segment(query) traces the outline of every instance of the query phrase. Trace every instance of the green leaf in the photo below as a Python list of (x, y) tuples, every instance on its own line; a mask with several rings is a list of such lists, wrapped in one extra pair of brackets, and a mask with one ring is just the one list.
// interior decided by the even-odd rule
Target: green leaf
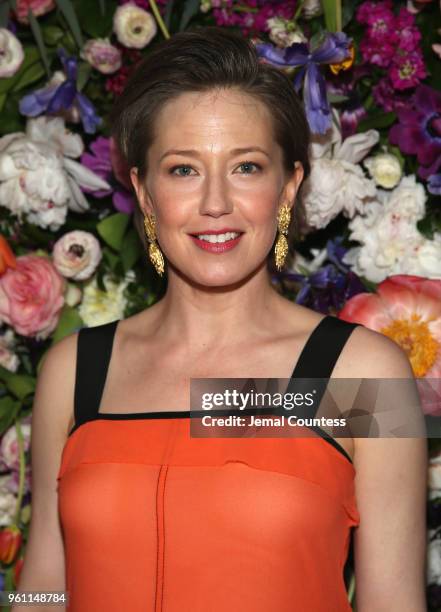
[(134, 228), (131, 228), (127, 233), (124, 238), (121, 250), (121, 258), (125, 272), (131, 269), (135, 264), (139, 258), (141, 254), (141, 246), (138, 234)]
[(116, 250), (120, 250), (121, 248), (123, 237), (129, 221), (129, 215), (122, 213), (116, 213), (104, 219), (97, 224), (97, 230), (99, 234), (105, 241), (109, 245)]
[(361, 121), (358, 126), (358, 131), (362, 132), (366, 131), (370, 129), (375, 129), (384, 128), (389, 126), (394, 123), (397, 117), (395, 112), (387, 112), (385, 113), (376, 113), (369, 116), (365, 119)]
[(6, 431), (14, 422), (17, 415), (20, 409), (21, 405), (20, 401), (14, 399), (10, 396), (5, 396), (0, 398), (0, 432), (2, 433)]
[(29, 68), (21, 77), (15, 84), (12, 89), (13, 93), (14, 92), (20, 91), (36, 81), (40, 80), (41, 78), (45, 76), (45, 70), (43, 65), (40, 61), (29, 67)]
[(17, 374), (8, 370), (2, 366), (0, 366), (0, 378), (5, 384), (8, 390), (19, 399), (23, 399), (35, 391), (35, 378), (27, 375)]
[(334, 32), (341, 31), (342, 25), (342, 15), (341, 0), (322, 0), (322, 5), (324, 13), (325, 19), (326, 29), (330, 32)]
[(200, 5), (200, 0), (186, 0), (182, 14), (179, 26), (179, 31), (185, 30), (188, 24), (192, 17), (196, 15), (199, 11)]
[(0, 113), (2, 110), (4, 105), (7, 98), (7, 96), (4, 92), (3, 94), (0, 94)]
[(78, 66), (77, 83), (76, 81), (78, 91), (82, 90), (86, 84), (89, 78), (91, 73), (92, 67), (89, 63), (85, 62), (80, 62)]
[(101, 6), (99, 2), (92, 2), (89, 0), (76, 0), (75, 5), (76, 12), (83, 31), (89, 36), (93, 38), (102, 38), (111, 36), (113, 28), (113, 16), (117, 7), (116, 0), (107, 0), (106, 5)]
[(0, 28), (6, 28), (8, 22), (8, 18), (10, 9), (9, 3), (7, 2), (0, 2)]
[(35, 17), (33, 13), (30, 7), (28, 11), (28, 16), (30, 27), (34, 36), (41, 58), (44, 67), (48, 78), (51, 76), (50, 69), (48, 57), (45, 45), (43, 39), (41, 30), (38, 21)]
[(39, 61), (39, 52), (35, 46), (28, 46), (24, 48), (24, 52), (25, 56), (18, 72), (12, 76), (8, 78), (4, 78), (0, 79), (0, 93), (6, 93), (11, 90), (15, 83), (19, 81), (27, 70), (34, 64)]
[(328, 97), (328, 101), (332, 104), (336, 104), (342, 102), (343, 102), (349, 99), (348, 96), (347, 96), (340, 94), (328, 93), (327, 96)]
[(63, 338), (73, 333), (83, 326), (83, 322), (76, 308), (70, 306), (65, 304), (63, 308), (56, 328), (52, 336), (53, 345), (54, 344)]
[(174, 1), (175, 0), (168, 0), (166, 6), (163, 19), (167, 29), (170, 29), (170, 23), (172, 12)]
[(48, 45), (51, 46), (57, 45), (64, 35), (64, 31), (57, 26), (52, 25), (42, 26), (42, 34), (44, 42)]
[[(115, 273), (116, 268), (120, 262), (120, 257), (108, 248), (104, 248), (106, 249), (103, 249), (103, 258), (107, 265), (113, 273), (114, 271)], [(103, 289), (105, 288), (103, 284)]]
[(74, 8), (70, 0), (55, 0), (58, 7), (64, 16), (68, 24), (77, 45), (80, 49), (83, 45), (83, 41), (80, 27), (76, 13)]

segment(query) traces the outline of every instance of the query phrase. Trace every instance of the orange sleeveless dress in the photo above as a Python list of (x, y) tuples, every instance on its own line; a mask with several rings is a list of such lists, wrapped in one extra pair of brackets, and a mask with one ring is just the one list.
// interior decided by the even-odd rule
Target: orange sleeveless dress
[[(68, 612), (288, 612), (350, 612), (344, 574), (354, 529), (360, 522), (354, 487), (355, 468), (345, 450), (334, 439), (319, 435), (315, 437), (199, 438), (190, 436), (190, 412), (98, 413), (117, 320), (109, 324), (79, 330), (75, 394), (75, 422), (63, 451), (58, 477), (59, 512), (65, 547)], [(340, 352), (355, 325), (328, 316), (323, 318), (309, 337), (291, 377), (330, 375)]]

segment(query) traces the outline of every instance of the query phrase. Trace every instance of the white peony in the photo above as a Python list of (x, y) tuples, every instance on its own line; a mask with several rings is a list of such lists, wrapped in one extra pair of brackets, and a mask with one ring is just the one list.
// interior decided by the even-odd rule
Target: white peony
[(11, 31), (5, 28), (0, 28), (0, 78), (5, 78), (13, 76), (19, 69), (24, 59), (24, 52), (20, 41)]
[(376, 186), (374, 181), (366, 177), (362, 169), (358, 164), (379, 140), (379, 133), (375, 130), (370, 130), (361, 134), (355, 134), (342, 141), (340, 125), (338, 115), (334, 109), (334, 122), (331, 129), (325, 135), (313, 134), (310, 149), (311, 174), (303, 183), (300, 195), (305, 212), (306, 221), (309, 226), (319, 229), (327, 226), (329, 222), (341, 212), (350, 219), (358, 212), (362, 212), (367, 203), (373, 201), (376, 195)]
[(14, 351), (15, 340), (15, 336), (14, 332), (12, 328), (7, 328), (0, 336), (0, 365), (5, 368), (12, 372), (16, 372), (19, 366), (20, 362), (18, 356)]
[(394, 155), (385, 152), (365, 159), (363, 163), (378, 186), (388, 189), (396, 187), (400, 180), (402, 175), (401, 167), (398, 158)]
[(125, 308), (127, 304), (127, 299), (124, 294), (128, 284), (133, 281), (135, 277), (133, 271), (129, 271), (121, 282), (114, 282), (109, 275), (104, 275), (103, 280), (106, 291), (102, 291), (98, 286), (96, 276), (87, 282), (84, 287), (83, 299), (79, 307), (79, 313), (85, 324), (89, 327), (100, 325), (114, 320), (123, 318)]
[(102, 258), (102, 252), (99, 242), (94, 235), (89, 232), (79, 230), (75, 230), (65, 234), (55, 243), (52, 254), (53, 262), (57, 270), (66, 278), (72, 278), (76, 280), (84, 280), (90, 277), (95, 271)]
[(157, 32), (157, 27), (156, 22), (152, 14), (133, 4), (127, 3), (118, 7), (114, 13), (113, 28), (119, 42), (126, 47), (140, 49), (145, 47), (153, 38)]
[(307, 41), (307, 39), (300, 28), (298, 26), (296, 22), (277, 16), (267, 19), (267, 26), (269, 29), (269, 37), (276, 46), (283, 47), (287, 47), (295, 43), (303, 43)]
[(358, 241), (361, 245), (349, 249), (343, 258), (343, 262), (351, 266), (355, 272), (373, 282), (380, 282), (392, 274), (413, 274), (430, 278), (441, 278), (441, 269), (439, 265), (441, 249), (441, 236), (436, 234), (433, 240), (426, 239), (417, 229), (417, 222), (424, 217), (426, 196), (423, 186), (417, 182), (414, 174), (402, 178), (401, 182), (392, 192), (379, 189), (377, 193), (377, 200), (367, 204), (362, 215), (356, 215), (348, 224), (350, 231), (349, 239)]
[(434, 456), (429, 459), (428, 475), (428, 479), (429, 499), (434, 499), (441, 496), (441, 456), (438, 452), (438, 454)]
[(9, 474), (0, 476), (0, 527), (9, 526), (13, 522), (16, 508), (17, 498), (11, 490), (10, 484), (11, 478), (11, 474)]
[(42, 227), (56, 231), (64, 224), (68, 208), (80, 213), (88, 209), (89, 205), (79, 186), (94, 190), (109, 189), (108, 183), (84, 166), (70, 158), (80, 156), (84, 148), (81, 137), (67, 130), (61, 117), (40, 117), (27, 120), (26, 133), (20, 132), (11, 133), (0, 138), (0, 205), (8, 209), (21, 220), (25, 214), (28, 221)]
[(322, 13), (322, 9), (321, 0), (304, 0), (302, 7), (302, 14), (306, 19), (310, 19)]
[[(427, 557), (427, 584), (441, 584), (441, 539), (436, 537), (431, 541), (429, 541), (427, 549), (428, 554)], [(428, 530), (428, 535), (429, 539), (435, 535), (435, 530)]]

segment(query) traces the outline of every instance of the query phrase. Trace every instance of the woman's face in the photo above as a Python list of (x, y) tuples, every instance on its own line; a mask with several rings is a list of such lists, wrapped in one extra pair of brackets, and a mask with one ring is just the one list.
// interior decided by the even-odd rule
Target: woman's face
[[(195, 92), (183, 94), (163, 107), (155, 122), (156, 139), (148, 151), (146, 180), (139, 184), (135, 167), (131, 169), (131, 178), (144, 214), (155, 213), (157, 241), (167, 260), (193, 282), (207, 286), (225, 286), (242, 280), (264, 262), (273, 243), (277, 230), (277, 213), (279, 206), (285, 203), (291, 206), (303, 176), (303, 170), (299, 161), (291, 176), (286, 176), (282, 161), (282, 150), (274, 139), (269, 113), (263, 104), (238, 90), (229, 89), (204, 93)], [(220, 230), (227, 236), (220, 235), (221, 242), (207, 241), (208, 233)], [(235, 240), (230, 232), (240, 235)]]

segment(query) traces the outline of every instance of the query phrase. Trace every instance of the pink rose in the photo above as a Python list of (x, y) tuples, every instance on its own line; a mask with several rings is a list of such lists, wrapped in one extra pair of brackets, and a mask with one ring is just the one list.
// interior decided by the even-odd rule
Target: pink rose
[(108, 38), (97, 38), (88, 40), (83, 47), (80, 54), (82, 58), (89, 62), (94, 68), (103, 74), (111, 74), (117, 71), (121, 67), (122, 61), (122, 55), (120, 49), (111, 44)]
[(27, 24), (29, 23), (28, 18), (28, 11), (30, 8), (35, 16), (39, 16), (44, 14), (54, 9), (55, 8), (55, 4), (54, 0), (16, 0), (16, 10), (17, 20), (22, 23)]
[(38, 339), (45, 339), (57, 327), (60, 311), (64, 304), (65, 281), (56, 269), (50, 259), (43, 256), (31, 255), (17, 257), (17, 268), (10, 268), (0, 278), (0, 319), (13, 327), (17, 333), (27, 336), (34, 336)]
[[(0, 453), (1, 459), (4, 465), (13, 470), (18, 470), (19, 466), (19, 452), (17, 434), (15, 424), (14, 424), (5, 432), (1, 439), (0, 446)], [(20, 426), (24, 444), (23, 449), (25, 453), (30, 449), (31, 425), (20, 422)]]

